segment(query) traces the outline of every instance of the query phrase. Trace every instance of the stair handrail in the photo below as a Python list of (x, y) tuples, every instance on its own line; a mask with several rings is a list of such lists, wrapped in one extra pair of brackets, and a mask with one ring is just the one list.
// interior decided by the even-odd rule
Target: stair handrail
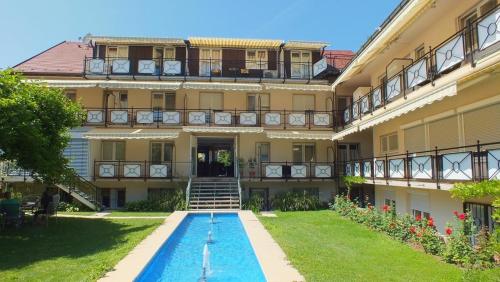
[(186, 189), (186, 211), (189, 208), (190, 194), (192, 179), (191, 175), (188, 180), (188, 183)]
[(242, 190), (240, 181), (240, 177), (238, 173), (237, 183), (238, 183), (239, 202), (239, 207), (241, 211), (242, 208)]
[(94, 184), (81, 176), (79, 174), (75, 173), (75, 174), (71, 176), (70, 182), (69, 191), (74, 193), (75, 188), (84, 193), (89, 197), (89, 201), (94, 204), (96, 210), (100, 210), (101, 206), (98, 200), (98, 191), (99, 187)]

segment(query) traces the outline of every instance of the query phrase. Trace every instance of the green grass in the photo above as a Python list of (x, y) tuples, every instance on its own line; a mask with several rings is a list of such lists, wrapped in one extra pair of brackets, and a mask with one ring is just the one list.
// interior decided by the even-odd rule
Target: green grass
[(100, 219), (66, 218), (52, 218), (48, 226), (32, 226), (28, 224), (17, 230), (12, 227), (0, 233), (0, 281), (95, 281), (114, 266), (143, 239), (162, 223), (163, 219)]
[(453, 265), (442, 262), (437, 258), (415, 250), (407, 245), (394, 240), (383, 234), (372, 231), (361, 225), (343, 218), (331, 211), (318, 211), (316, 212), (295, 212), (277, 213), (277, 218), (263, 217), (258, 217), (266, 228), (283, 249), (292, 263), (308, 281), (464, 281), (500, 281), (500, 270), (472, 271), (466, 273), (461, 269)]
[(156, 216), (154, 217), (163, 216), (167, 216), (171, 213), (165, 212), (142, 212), (124, 211), (113, 211), (108, 215), (105, 216), (120, 217), (131, 217), (129, 216), (145, 217)]

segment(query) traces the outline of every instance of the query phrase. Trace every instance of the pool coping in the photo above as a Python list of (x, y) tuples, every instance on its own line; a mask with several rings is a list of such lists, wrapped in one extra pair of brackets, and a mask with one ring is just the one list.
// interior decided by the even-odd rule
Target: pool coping
[(269, 282), (301, 282), (306, 280), (289, 262), (285, 253), (272, 237), (252, 211), (238, 211), (239, 216), (259, 262), (266, 279)]
[(131, 251), (115, 266), (101, 278), (97, 281), (105, 282), (116, 281), (133, 281), (143, 270), (166, 241), (171, 236), (182, 221), (189, 213), (237, 213), (244, 228), (266, 279), (269, 282), (298, 282), (305, 281), (304, 277), (291, 265), (282, 249), (274, 240), (257, 218), (251, 211), (225, 211), (216, 210), (212, 211), (177, 211), (168, 216), (163, 223), (142, 241)]

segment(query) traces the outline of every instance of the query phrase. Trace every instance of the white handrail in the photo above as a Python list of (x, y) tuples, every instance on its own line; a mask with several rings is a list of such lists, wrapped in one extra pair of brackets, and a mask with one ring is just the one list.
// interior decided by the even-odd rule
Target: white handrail
[(239, 208), (242, 209), (242, 190), (240, 182), (240, 177), (238, 173), (238, 179), (237, 177), (238, 184), (239, 200)]
[(186, 211), (189, 207), (190, 195), (191, 183), (192, 179), (190, 176), (188, 182), (186, 189)]

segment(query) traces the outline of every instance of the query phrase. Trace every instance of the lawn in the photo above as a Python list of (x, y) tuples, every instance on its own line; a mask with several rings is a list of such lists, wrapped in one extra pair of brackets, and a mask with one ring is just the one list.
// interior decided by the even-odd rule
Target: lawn
[(90, 216), (96, 214), (96, 212), (94, 211), (84, 211), (72, 212), (58, 211), (57, 214), (67, 215), (71, 215), (86, 216)]
[(10, 228), (5, 231), (0, 232), (0, 281), (95, 281), (109, 270), (144, 238), (164, 221), (160, 219), (95, 219), (73, 218), (58, 218), (57, 223), (53, 217), (48, 227), (26, 225), (19, 229)]
[(295, 212), (277, 213), (278, 217), (259, 217), (260, 220), (283, 249), (294, 266), (303, 274), (307, 281), (464, 281), (500, 281), (500, 269), (484, 271), (471, 271), (467, 273), (453, 265), (442, 262), (437, 258), (415, 250), (405, 244), (396, 241), (383, 234), (372, 231), (363, 226), (343, 218), (331, 211), (319, 211), (315, 212)]

